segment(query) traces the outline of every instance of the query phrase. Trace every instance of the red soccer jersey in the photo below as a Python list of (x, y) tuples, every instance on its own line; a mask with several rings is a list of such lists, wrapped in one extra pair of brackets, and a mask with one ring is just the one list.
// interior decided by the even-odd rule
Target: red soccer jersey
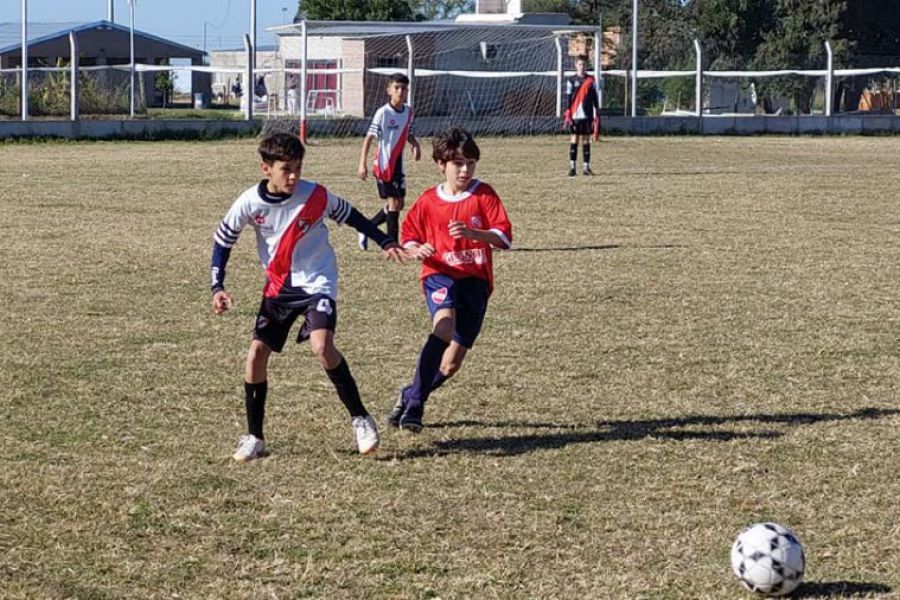
[(468, 228), (493, 231), (498, 234), (505, 243), (504, 248), (510, 248), (512, 240), (512, 227), (502, 202), (492, 187), (476, 179), (472, 181), (466, 190), (458, 195), (452, 196), (443, 191), (440, 185), (428, 189), (416, 200), (403, 221), (401, 239), (403, 246), (414, 242), (420, 244), (428, 243), (436, 249), (434, 255), (424, 260), (420, 275), (423, 280), (432, 274), (443, 274), (457, 279), (475, 277), (488, 281), (490, 291), (493, 288), (492, 249), (491, 244), (466, 238), (453, 239), (450, 235), (447, 227), (452, 220), (464, 222)]

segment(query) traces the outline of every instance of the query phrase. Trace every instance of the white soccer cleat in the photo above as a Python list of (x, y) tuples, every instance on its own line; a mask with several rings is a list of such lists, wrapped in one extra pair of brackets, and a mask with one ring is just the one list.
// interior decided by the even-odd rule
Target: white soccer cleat
[(368, 249), (368, 237), (362, 233), (358, 233), (358, 245), (360, 249), (364, 251)]
[(359, 453), (364, 455), (369, 454), (377, 450), (379, 446), (379, 436), (377, 427), (373, 418), (369, 415), (365, 416), (357, 416), (352, 419), (352, 427), (356, 436)]
[(266, 455), (266, 446), (265, 441), (250, 434), (245, 434), (239, 439), (237, 447), (232, 457), (236, 462), (248, 462), (262, 457)]

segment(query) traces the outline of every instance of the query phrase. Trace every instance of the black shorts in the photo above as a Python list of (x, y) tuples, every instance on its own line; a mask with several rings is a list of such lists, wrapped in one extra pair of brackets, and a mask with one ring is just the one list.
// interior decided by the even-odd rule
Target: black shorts
[(403, 168), (402, 159), (398, 158), (398, 160), (394, 170), (392, 179), (389, 181), (376, 180), (379, 197), (382, 199), (395, 198), (406, 198), (406, 177)]
[(592, 120), (586, 119), (575, 119), (570, 127), (570, 133), (577, 135), (591, 135), (593, 132), (593, 124)]
[(337, 315), (335, 301), (329, 296), (322, 293), (301, 297), (294, 294), (288, 302), (274, 298), (263, 297), (253, 332), (253, 338), (265, 343), (276, 352), (281, 352), (289, 334), (289, 330), (298, 316), (305, 316), (304, 323), (297, 335), (297, 344), (306, 341), (313, 330), (324, 329), (334, 332), (336, 327)]

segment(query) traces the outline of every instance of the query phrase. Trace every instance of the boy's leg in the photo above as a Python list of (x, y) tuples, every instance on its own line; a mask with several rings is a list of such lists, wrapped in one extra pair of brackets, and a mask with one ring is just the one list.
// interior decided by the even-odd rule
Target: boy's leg
[(251, 344), (246, 363), (244, 383), (246, 413), (247, 411), (248, 433), (259, 439), (264, 440), (263, 426), (265, 417), (265, 407), (267, 392), (267, 365), (272, 349), (262, 341), (254, 339)]
[[(351, 425), (355, 436), (359, 454), (369, 454), (377, 450), (380, 441), (376, 424), (363, 405), (356, 382), (345, 359), (333, 345), (333, 332), (321, 329), (311, 332), (310, 341), (316, 355), (334, 386), (340, 399), (351, 416)], [(316, 351), (317, 347), (324, 347), (324, 351)]]
[(404, 205), (404, 199), (401, 197), (390, 197), (388, 201), (386, 223), (387, 221), (387, 234), (395, 240), (399, 241), (399, 232), (400, 212)]
[(589, 134), (582, 136), (583, 175), (591, 175), (593, 174), (590, 167), (591, 155), (591, 143)]
[(443, 356), (449, 346), (452, 339), (455, 315), (453, 308), (444, 308), (436, 311), (433, 318), (434, 328), (420, 351), (412, 384), (404, 392), (405, 406), (399, 421), (399, 426), (418, 433), (422, 428), (423, 406), (432, 390), (434, 381), (438, 377)]
[(569, 149), (569, 169), (568, 176), (575, 176), (576, 172), (575, 173), (577, 158), (577, 142), (578, 136), (573, 133), (570, 138)]

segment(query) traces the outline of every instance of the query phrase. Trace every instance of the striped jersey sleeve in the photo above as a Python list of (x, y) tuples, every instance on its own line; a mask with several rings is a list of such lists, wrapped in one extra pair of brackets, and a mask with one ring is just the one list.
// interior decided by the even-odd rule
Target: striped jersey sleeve
[(227, 264), (230, 257), (231, 250), (235, 245), (241, 232), (249, 221), (250, 217), (247, 200), (242, 196), (236, 200), (218, 226), (213, 236), (213, 248), (211, 260), (210, 279), (211, 287), (213, 291), (224, 289), (224, 284)]
[(341, 224), (345, 223), (351, 212), (353, 207), (349, 202), (340, 197), (335, 195), (330, 192), (327, 192), (327, 216), (338, 223)]
[(378, 109), (373, 117), (368, 130), (368, 135), (373, 135), (380, 139), (382, 138), (383, 134), (382, 123), (384, 119), (384, 108), (383, 106)]

